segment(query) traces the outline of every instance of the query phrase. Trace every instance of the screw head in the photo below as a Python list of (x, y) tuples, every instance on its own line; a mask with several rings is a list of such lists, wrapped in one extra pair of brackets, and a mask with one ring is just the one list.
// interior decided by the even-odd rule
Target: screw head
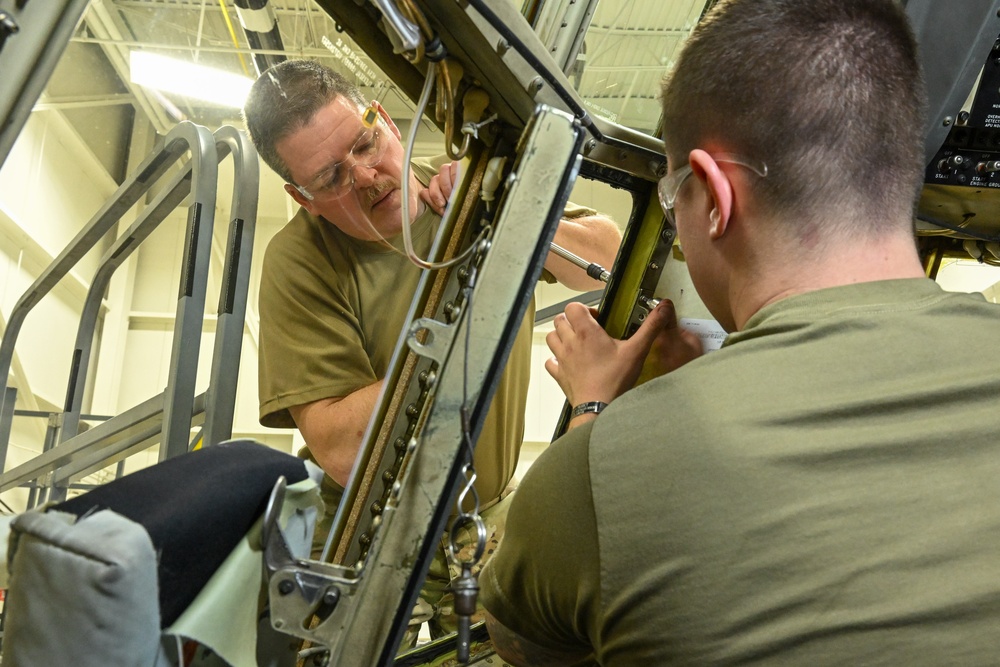
[(953, 117), (949, 116), (947, 116), (943, 119), (942, 124), (943, 126), (947, 127), (951, 125), (953, 121)]
[(291, 594), (295, 590), (295, 586), (294, 582), (288, 579), (284, 579), (279, 582), (278, 587), (278, 592), (283, 596)]

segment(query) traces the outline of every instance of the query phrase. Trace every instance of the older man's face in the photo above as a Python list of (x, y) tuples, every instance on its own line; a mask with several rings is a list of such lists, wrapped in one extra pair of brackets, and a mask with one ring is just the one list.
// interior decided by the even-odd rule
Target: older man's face
[[(338, 97), (316, 113), (308, 124), (277, 142), (276, 149), (288, 167), (294, 180), (294, 185), (286, 185), (286, 191), (310, 213), (321, 216), (350, 236), (365, 240), (394, 237), (401, 232), (401, 182), (403, 151), (399, 131), (382, 108), (378, 107), (380, 117), (374, 128), (366, 128), (362, 121), (363, 108), (345, 97)], [(352, 175), (353, 184), (340, 193), (336, 187), (327, 187), (333, 168)], [(380, 157), (376, 165), (366, 166), (364, 157), (358, 158), (373, 140), (373, 131), (378, 134)], [(422, 187), (411, 174), (409, 193), (411, 222), (416, 216), (421, 206), (417, 195)], [(296, 185), (304, 188), (308, 195), (297, 189)]]

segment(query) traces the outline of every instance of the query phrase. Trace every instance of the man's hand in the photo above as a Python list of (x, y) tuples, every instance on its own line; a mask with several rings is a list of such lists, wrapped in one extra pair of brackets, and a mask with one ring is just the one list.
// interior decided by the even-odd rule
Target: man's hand
[[(592, 401), (610, 402), (633, 387), (651, 350), (653, 354), (650, 360), (656, 376), (675, 369), (701, 354), (701, 344), (696, 335), (679, 328), (673, 303), (665, 299), (649, 313), (647, 319), (629, 340), (614, 340), (596, 323), (594, 311), (578, 303), (569, 304), (564, 313), (554, 319), (555, 329), (547, 335), (546, 341), (554, 356), (545, 363), (546, 370), (556, 379), (571, 405)], [(583, 422), (585, 416), (574, 419), (574, 426)]]
[(651, 379), (670, 372), (699, 357), (704, 353), (702, 342), (696, 334), (679, 326), (673, 304), (665, 298), (653, 312), (667, 306), (669, 320), (667, 324), (655, 338), (643, 369), (643, 379)]
[(438, 173), (431, 178), (427, 188), (420, 192), (420, 198), (439, 215), (443, 214), (455, 185), (459, 179), (460, 162), (452, 162), (442, 166)]

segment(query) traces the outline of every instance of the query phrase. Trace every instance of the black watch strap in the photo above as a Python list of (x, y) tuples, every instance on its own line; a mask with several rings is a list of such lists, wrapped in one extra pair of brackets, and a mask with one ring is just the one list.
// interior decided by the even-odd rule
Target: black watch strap
[(598, 414), (606, 408), (608, 404), (600, 401), (592, 401), (579, 404), (572, 409), (571, 418), (574, 418), (588, 413)]

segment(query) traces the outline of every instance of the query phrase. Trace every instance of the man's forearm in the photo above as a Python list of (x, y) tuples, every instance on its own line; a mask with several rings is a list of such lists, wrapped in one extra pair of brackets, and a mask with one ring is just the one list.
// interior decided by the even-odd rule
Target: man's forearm
[(381, 380), (341, 398), (322, 399), (309, 404), (294, 407), (289, 410), (309, 449), (325, 472), (339, 484), (346, 485), (363, 438), (383, 384)]

